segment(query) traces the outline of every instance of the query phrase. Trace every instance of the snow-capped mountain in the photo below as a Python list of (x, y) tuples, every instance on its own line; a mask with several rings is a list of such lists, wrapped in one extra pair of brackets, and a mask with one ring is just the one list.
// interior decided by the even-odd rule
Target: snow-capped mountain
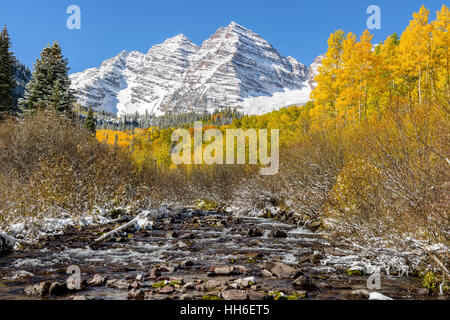
[(212, 110), (227, 107), (237, 107), (250, 114), (258, 114), (291, 104), (300, 104), (308, 101), (311, 89), (310, 69), (291, 57), (285, 58), (266, 41), (255, 33), (233, 22), (226, 27), (219, 29), (199, 47), (194, 44), (184, 35), (179, 35), (151, 48), (146, 54), (138, 52), (122, 52), (117, 56), (103, 62), (101, 66), (71, 75), (72, 87), (76, 92), (79, 104), (119, 114), (142, 113), (148, 112), (158, 115), (165, 113)]

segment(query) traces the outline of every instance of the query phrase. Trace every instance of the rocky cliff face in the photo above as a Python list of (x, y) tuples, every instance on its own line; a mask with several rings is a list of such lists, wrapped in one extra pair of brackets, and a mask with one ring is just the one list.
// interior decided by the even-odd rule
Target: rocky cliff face
[(233, 22), (228, 26), (220, 29), (199, 47), (183, 35), (179, 35), (151, 48), (146, 54), (135, 52), (122, 52), (117, 56), (104, 62), (99, 68), (89, 69), (83, 72), (71, 75), (73, 89), (75, 89), (80, 104), (115, 113), (123, 114), (148, 112), (156, 114), (211, 110), (227, 107), (237, 107), (248, 113), (258, 113), (258, 107), (253, 105), (248, 109), (249, 102), (257, 98), (258, 103), (264, 103), (265, 99), (288, 92), (287, 98), (282, 103), (305, 103), (308, 99), (310, 90), (309, 69), (292, 57), (285, 58), (266, 41), (255, 33)]

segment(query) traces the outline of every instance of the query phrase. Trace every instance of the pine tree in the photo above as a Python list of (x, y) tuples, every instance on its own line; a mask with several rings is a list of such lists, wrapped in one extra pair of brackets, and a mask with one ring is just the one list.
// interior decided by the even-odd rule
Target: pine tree
[(16, 114), (17, 110), (14, 104), (14, 90), (16, 86), (15, 75), (15, 68), (16, 60), (13, 54), (10, 50), (11, 46), (11, 42), (8, 34), (7, 27), (5, 26), (0, 36), (0, 118), (5, 114)]
[(84, 125), (87, 130), (94, 135), (96, 134), (96, 122), (94, 117), (94, 113), (92, 107), (90, 107), (88, 113), (87, 117), (85, 121)]
[(68, 75), (69, 68), (67, 59), (63, 57), (59, 44), (55, 41), (52, 46), (47, 46), (41, 53), (40, 59), (37, 60), (34, 66), (34, 70), (31, 81), (27, 86), (25, 96), (21, 103), (22, 108), (29, 111), (35, 111), (39, 109), (46, 109), (50, 108), (70, 116), (72, 112), (72, 106), (75, 101), (73, 92), (70, 87), (71, 82)]

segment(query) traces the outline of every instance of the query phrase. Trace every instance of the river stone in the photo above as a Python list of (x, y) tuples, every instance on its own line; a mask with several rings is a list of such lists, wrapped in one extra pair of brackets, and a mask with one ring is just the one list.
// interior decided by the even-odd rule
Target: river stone
[(214, 280), (210, 280), (205, 283), (205, 288), (209, 291), (214, 289), (222, 285), (219, 281)]
[(263, 265), (263, 268), (269, 271), (273, 274), (279, 277), (286, 278), (296, 278), (296, 277), (299, 273), (299, 271), (295, 268), (280, 262), (277, 262), (265, 261)]
[(244, 290), (240, 290), (230, 289), (232, 290), (228, 290), (221, 293), (221, 297), (226, 300), (247, 300), (247, 292)]
[(263, 292), (255, 291), (251, 290), (253, 291), (249, 291), (247, 295), (248, 295), (248, 300), (257, 300), (255, 301), (267, 300), (273, 297)]
[(270, 237), (277, 238), (287, 238), (287, 233), (277, 228), (273, 228), (269, 235)]
[(13, 243), (4, 237), (0, 234), (0, 257), (8, 255), (12, 253), (13, 251)]
[(261, 230), (257, 228), (253, 228), (248, 231), (248, 236), (253, 237), (261, 237), (263, 234)]
[(96, 274), (92, 279), (88, 281), (88, 285), (98, 287), (105, 285), (108, 279), (106, 276), (102, 276), (98, 274)]
[(175, 288), (172, 286), (166, 286), (162, 288), (159, 291), (160, 294), (171, 294), (175, 292)]
[(54, 282), (50, 285), (49, 290), (49, 295), (58, 296), (68, 294), (70, 291), (65, 283), (55, 282)]
[(350, 296), (354, 298), (361, 299), (369, 299), (371, 293), (365, 290), (355, 290), (351, 292)]
[(128, 300), (144, 300), (145, 296), (145, 292), (141, 289), (132, 289), (128, 292), (127, 299)]
[(293, 282), (293, 286), (298, 290), (313, 290), (317, 289), (317, 286), (313, 283), (309, 277), (303, 275), (299, 277)]
[(157, 278), (161, 276), (161, 272), (160, 268), (156, 267), (155, 267), (151, 269), (148, 274), (148, 278), (151, 280), (157, 279)]
[(235, 273), (235, 268), (231, 266), (213, 266), (210, 271), (212, 275), (216, 275), (227, 276), (232, 274)]
[(44, 296), (48, 294), (50, 286), (50, 282), (48, 281), (44, 281), (36, 285), (31, 285), (25, 288), (27, 289), (24, 290), (24, 294), (28, 296)]

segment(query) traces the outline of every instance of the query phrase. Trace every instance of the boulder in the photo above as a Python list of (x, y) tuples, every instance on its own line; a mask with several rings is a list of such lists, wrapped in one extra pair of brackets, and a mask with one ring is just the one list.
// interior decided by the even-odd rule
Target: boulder
[(169, 285), (170, 286), (166, 286), (160, 289), (159, 292), (161, 294), (173, 294), (175, 292), (175, 288), (174, 287)]
[(254, 300), (259, 301), (264, 300), (268, 300), (272, 298), (274, 298), (273, 297), (263, 292), (255, 291), (252, 290), (247, 293), (248, 299), (249, 300)]
[(248, 236), (253, 237), (261, 237), (263, 234), (261, 230), (257, 228), (253, 228), (248, 231)]
[(287, 233), (277, 228), (273, 228), (269, 235), (270, 237), (277, 238), (287, 238)]
[(303, 275), (299, 277), (293, 282), (293, 286), (298, 290), (316, 290), (317, 288), (315, 284), (313, 283), (309, 277)]
[(144, 300), (145, 296), (145, 292), (141, 289), (132, 289), (128, 292), (127, 299), (128, 300)]
[(230, 290), (224, 291), (220, 294), (223, 299), (228, 300), (247, 300), (247, 292), (244, 290), (238, 290), (232, 289)]
[(154, 280), (160, 277), (161, 275), (161, 271), (159, 267), (155, 267), (153, 268), (149, 271), (147, 275), (150, 280)]
[(236, 269), (232, 266), (212, 266), (210, 270), (210, 275), (228, 276), (229, 275), (234, 274), (236, 273)]
[(106, 283), (107, 286), (110, 287), (118, 289), (128, 289), (130, 285), (130, 282), (126, 280), (108, 280)]
[(214, 289), (222, 285), (219, 281), (214, 280), (210, 280), (205, 283), (205, 288), (209, 291)]
[(275, 262), (267, 261), (263, 263), (263, 268), (275, 275), (279, 277), (286, 278), (295, 278), (301, 274), (302, 273), (295, 268), (286, 264), (279, 262)]
[(8, 255), (12, 253), (14, 249), (14, 244), (7, 236), (3, 236), (0, 232), (0, 257)]
[(355, 290), (351, 292), (350, 296), (353, 298), (360, 299), (360, 300), (364, 299), (368, 300), (370, 296), (370, 292), (369, 292), (365, 290)]
[(106, 276), (102, 276), (98, 274), (95, 274), (93, 278), (88, 281), (88, 285), (97, 287), (104, 286), (106, 283), (108, 279)]
[(165, 236), (167, 238), (177, 238), (179, 237), (178, 233), (174, 231), (172, 231), (168, 232)]
[(181, 262), (180, 265), (182, 267), (189, 267), (194, 265), (194, 262), (191, 260), (185, 260)]
[(49, 295), (56, 296), (66, 295), (67, 294), (71, 292), (65, 283), (55, 282), (54, 282), (50, 284), (49, 291), (48, 290)]
[(35, 285), (31, 285), (25, 288), (24, 293), (25, 295), (30, 296), (44, 296), (48, 294), (51, 283), (49, 281), (45, 281)]

